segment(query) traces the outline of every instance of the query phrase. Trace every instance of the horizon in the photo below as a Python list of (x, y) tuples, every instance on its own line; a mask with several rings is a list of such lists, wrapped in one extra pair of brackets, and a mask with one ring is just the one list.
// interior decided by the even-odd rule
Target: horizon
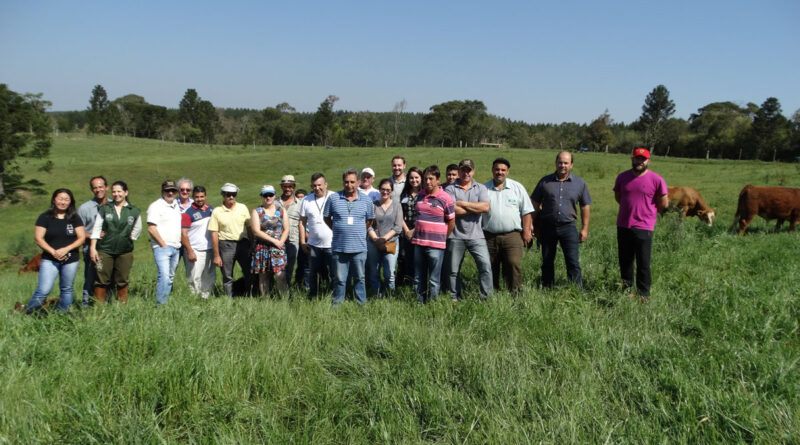
[(8, 2), (0, 3), (0, 54), (6, 62), (0, 66), (0, 81), (19, 93), (42, 93), (54, 112), (86, 110), (93, 86), (102, 84), (111, 100), (129, 94), (141, 95), (149, 103), (175, 109), (188, 87), (219, 108), (263, 109), (286, 101), (300, 112), (313, 113), (330, 93), (340, 97), (336, 111), (391, 112), (396, 103), (406, 99), (408, 113), (428, 113), (430, 106), (452, 100), (481, 100), (491, 115), (532, 124), (589, 123), (607, 109), (615, 122), (630, 123), (638, 119), (646, 95), (660, 83), (667, 87), (676, 106), (675, 118), (688, 119), (697, 109), (714, 102), (761, 103), (775, 96), (788, 119), (800, 108), (800, 91), (793, 85), (800, 72), (793, 43), (800, 40), (800, 4), (782, 1), (759, 4), (741, 2), (677, 3), (666, 5), (580, 2), (568, 5), (533, 5), (508, 1), (488, 6), (480, 2), (458, 3), (458, 8), (415, 1), (400, 7), (365, 2), (290, 4), (187, 2), (112, 5), (42, 1), (23, 4)]

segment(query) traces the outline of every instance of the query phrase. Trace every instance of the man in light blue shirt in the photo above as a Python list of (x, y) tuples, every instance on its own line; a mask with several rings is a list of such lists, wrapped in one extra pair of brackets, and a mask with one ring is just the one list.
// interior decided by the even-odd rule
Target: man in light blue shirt
[(358, 303), (362, 305), (366, 303), (365, 270), (365, 264), (367, 256), (367, 229), (371, 226), (374, 219), (374, 209), (372, 201), (358, 190), (358, 172), (353, 169), (347, 169), (343, 175), (343, 191), (330, 195), (325, 204), (323, 214), (325, 222), (331, 229), (333, 233), (331, 248), (331, 261), (333, 280), (333, 307), (338, 306), (344, 299), (347, 278), (352, 274), (354, 281), (354, 289)]
[(488, 248), (492, 266), (493, 287), (498, 290), (501, 265), (505, 284), (510, 293), (519, 294), (522, 290), (522, 285), (521, 261), (524, 249), (531, 241), (533, 236), (532, 223), (532, 216), (534, 208), (523, 185), (507, 177), (510, 167), (510, 162), (504, 158), (498, 158), (493, 161), (492, 170), (493, 180), (484, 183), (488, 190), (490, 209), (482, 218), (482, 225)]
[[(107, 180), (102, 176), (95, 176), (90, 179), (90, 188), (94, 196), (92, 199), (82, 204), (78, 210), (78, 214), (81, 220), (84, 224), (84, 229), (87, 234), (91, 234), (98, 211), (99, 206), (107, 203)], [(87, 236), (87, 240), (83, 247), (84, 267), (84, 281), (82, 297), (82, 307), (87, 308), (91, 303), (91, 299), (94, 295), (94, 282), (96, 278), (96, 267), (94, 262), (90, 259), (89, 250), (90, 241)]]

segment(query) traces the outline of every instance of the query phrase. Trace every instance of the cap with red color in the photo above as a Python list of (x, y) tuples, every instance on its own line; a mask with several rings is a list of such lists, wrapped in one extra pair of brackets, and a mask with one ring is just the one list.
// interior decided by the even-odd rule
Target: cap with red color
[(638, 148), (633, 151), (632, 157), (637, 157), (639, 156), (647, 158), (645, 159), (650, 159), (650, 153), (648, 149), (644, 148)]

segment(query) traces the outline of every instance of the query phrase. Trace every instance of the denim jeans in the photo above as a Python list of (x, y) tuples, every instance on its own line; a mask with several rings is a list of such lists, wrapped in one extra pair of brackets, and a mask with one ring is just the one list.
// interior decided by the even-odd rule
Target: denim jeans
[(303, 289), (308, 290), (310, 286), (310, 279), (309, 256), (302, 248), (298, 248), (297, 259), (297, 265), (294, 280), (294, 284), (302, 283)]
[(432, 300), (435, 300), (439, 292), (441, 271), (445, 250), (426, 246), (415, 245), (414, 258), (415, 269), (414, 278), (414, 287), (420, 303), (426, 303)]
[(89, 254), (89, 249), (88, 247), (83, 250), (84, 268), (84, 280), (82, 294), (82, 303), (84, 307), (89, 306), (92, 297), (94, 296), (94, 285), (96, 278), (96, 267), (93, 261), (91, 261)]
[(331, 249), (310, 246), (309, 263), (309, 277), (310, 281), (309, 286), (309, 298), (316, 297), (319, 291), (320, 283), (329, 283), (331, 279)]
[(554, 262), (556, 254), (557, 243), (560, 243), (564, 255), (567, 271), (567, 276), (569, 281), (575, 283), (579, 288), (582, 287), (582, 274), (579, 261), (579, 235), (574, 223), (564, 224), (558, 226), (552, 224), (544, 223), (541, 227), (543, 241), (542, 242), (542, 286), (549, 287), (554, 284)]
[(362, 305), (366, 303), (365, 270), (365, 265), (367, 257), (367, 252), (346, 253), (333, 251), (331, 254), (331, 259), (333, 282), (333, 297), (332, 302), (334, 306), (340, 304), (344, 299), (348, 276), (352, 276), (354, 283), (354, 289), (357, 302)]
[(159, 305), (167, 303), (167, 298), (171, 291), (175, 273), (180, 257), (180, 249), (170, 246), (165, 247), (153, 247), (154, 258), (158, 271), (156, 291), (156, 301)]
[(367, 277), (371, 290), (377, 294), (385, 296), (387, 292), (395, 290), (395, 271), (397, 260), (397, 250), (392, 254), (379, 251), (377, 247), (372, 241), (368, 241), (368, 253), (366, 265), (366, 271)]
[(493, 293), (493, 283), (490, 257), (485, 239), (449, 239), (447, 243), (447, 250), (450, 256), (448, 265), (450, 273), (449, 278), (449, 286), (451, 298), (454, 301), (458, 300), (460, 288), (458, 284), (461, 268), (466, 251), (469, 251), (475, 262), (479, 274), (481, 298), (485, 299)]
[(38, 285), (29, 302), (26, 309), (26, 313), (31, 313), (43, 305), (47, 297), (50, 293), (55, 283), (56, 278), (60, 276), (59, 280), (60, 294), (60, 302), (57, 309), (60, 312), (68, 312), (73, 300), (73, 296), (74, 282), (78, 267), (79, 261), (64, 264), (45, 259), (42, 259), (39, 271), (38, 281)]

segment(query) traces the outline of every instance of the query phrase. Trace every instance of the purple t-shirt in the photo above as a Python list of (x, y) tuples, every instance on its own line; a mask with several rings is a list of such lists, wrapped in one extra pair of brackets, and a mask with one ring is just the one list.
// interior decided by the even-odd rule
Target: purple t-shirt
[(617, 176), (613, 190), (620, 193), (620, 202), (617, 223), (617, 227), (642, 229), (653, 231), (657, 220), (656, 198), (668, 193), (667, 185), (663, 178), (654, 172), (648, 170), (646, 174), (637, 177), (629, 169)]

